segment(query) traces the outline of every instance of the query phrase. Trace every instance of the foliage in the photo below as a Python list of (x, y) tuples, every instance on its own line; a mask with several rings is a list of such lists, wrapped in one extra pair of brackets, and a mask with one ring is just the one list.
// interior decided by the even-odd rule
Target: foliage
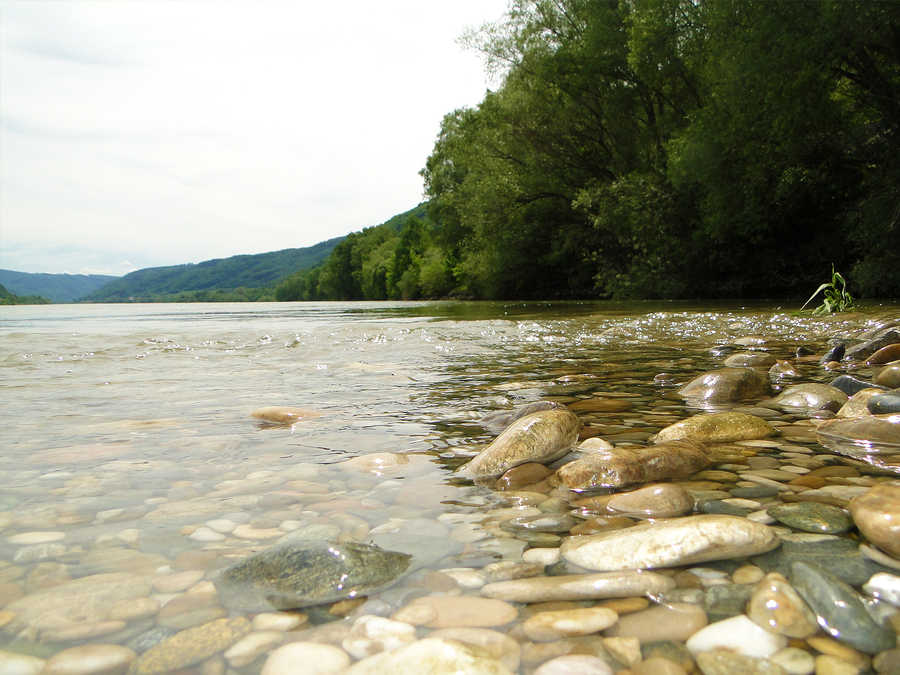
[(832, 263), (831, 281), (820, 285), (799, 310), (803, 311), (806, 307), (819, 293), (823, 293), (823, 303), (811, 311), (814, 315), (847, 311), (853, 308), (853, 298), (847, 290), (847, 285), (843, 276), (836, 271)]
[(51, 301), (47, 299), (39, 296), (32, 295), (26, 296), (19, 296), (10, 292), (2, 285), (0, 285), (0, 305), (33, 304), (47, 304)]
[(272, 285), (298, 269), (310, 268), (327, 258), (342, 239), (336, 238), (306, 248), (290, 249), (260, 254), (235, 256), (223, 259), (208, 260), (200, 263), (140, 269), (105, 285), (82, 299), (94, 302), (155, 301), (186, 294), (185, 298), (199, 297), (205, 292), (222, 294), (226, 292), (242, 295), (235, 290), (242, 287), (260, 289)]
[(42, 296), (55, 303), (64, 303), (73, 302), (116, 279), (118, 277), (107, 275), (28, 273), (9, 270), (0, 270), (0, 283), (12, 292), (18, 295), (29, 295)]

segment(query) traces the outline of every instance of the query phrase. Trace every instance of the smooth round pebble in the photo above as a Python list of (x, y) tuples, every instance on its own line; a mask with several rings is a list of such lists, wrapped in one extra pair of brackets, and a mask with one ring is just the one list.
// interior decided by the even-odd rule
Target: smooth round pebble
[(124, 646), (112, 644), (86, 644), (62, 650), (50, 658), (45, 665), (41, 675), (117, 675), (124, 672), (136, 657), (136, 652)]
[(771, 655), (768, 660), (784, 669), (790, 675), (809, 675), (815, 671), (815, 660), (812, 654), (805, 650), (794, 647), (786, 647)]
[(746, 656), (757, 658), (767, 658), (779, 650), (787, 646), (787, 638), (767, 631), (755, 623), (745, 615), (741, 614), (709, 625), (694, 633), (686, 642), (686, 646), (691, 653), (698, 654), (716, 649), (728, 650)]
[(528, 638), (535, 641), (550, 641), (568, 637), (586, 635), (604, 630), (616, 622), (618, 618), (617, 612), (604, 608), (582, 608), (576, 609), (540, 612), (523, 621), (522, 628)]
[(261, 671), (261, 675), (294, 675), (301, 672), (305, 675), (330, 675), (344, 672), (351, 662), (350, 656), (340, 648), (331, 645), (308, 642), (293, 642), (277, 648), (268, 657)]
[(614, 670), (602, 659), (595, 656), (579, 654), (562, 656), (547, 661), (534, 671), (534, 675), (613, 675)]
[(253, 662), (258, 657), (274, 648), (284, 640), (284, 633), (279, 631), (261, 631), (251, 633), (242, 638), (224, 652), (224, 657), (230, 666), (234, 668), (241, 668)]

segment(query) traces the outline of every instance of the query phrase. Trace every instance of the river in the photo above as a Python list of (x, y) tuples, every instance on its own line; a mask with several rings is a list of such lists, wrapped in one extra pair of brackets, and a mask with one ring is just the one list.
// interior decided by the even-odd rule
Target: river
[[(558, 303), (364, 302), (336, 303), (52, 305), (0, 307), (0, 363), (3, 395), (0, 500), (0, 661), (33, 673), (55, 660), (86, 662), (81, 649), (91, 645), (132, 672), (281, 673), (271, 655), (289, 643), (329, 645), (339, 669), (380, 649), (346, 642), (360, 616), (404, 617), (403, 610), (420, 597), (478, 597), (487, 567), (498, 562), (522, 563), (526, 549), (553, 547), (502, 525), (520, 509), (526, 516), (551, 497), (561, 513), (573, 511), (574, 493), (548, 487), (518, 500), (462, 476), (456, 469), (496, 436), (480, 418), (540, 399), (568, 404), (595, 397), (620, 403), (578, 414), (583, 424), (616, 446), (643, 448), (660, 429), (699, 412), (676, 394), (676, 388), (703, 371), (721, 367), (724, 353), (713, 348), (736, 343), (792, 362), (800, 344), (821, 355), (835, 336), (851, 339), (900, 316), (900, 305), (884, 304), (829, 317), (796, 316), (788, 306), (684, 303)], [(415, 556), (415, 566), (393, 585), (362, 599), (264, 615), (222, 607), (210, 581), (221, 568), (307, 527), (335, 541), (396, 542)], [(634, 644), (601, 632), (546, 641), (529, 639), (522, 626), (540, 603), (517, 603), (514, 620), (433, 624), (408, 620), (420, 641), (441, 628), (477, 627), (482, 653), (502, 654), (510, 671), (528, 673), (567, 651), (589, 654), (615, 671), (649, 658), (646, 638), (634, 657)], [(750, 464), (804, 473), (815, 467), (852, 464), (818, 444), (809, 415), (779, 413), (777, 442), (743, 445)], [(709, 623), (724, 616), (703, 594), (716, 585), (740, 586), (732, 577), (741, 562), (706, 566), (689, 578), (684, 567), (665, 572), (677, 579), (680, 600), (704, 606)], [(243, 617), (254, 623), (236, 629), (231, 639), (197, 636), (176, 665), (139, 665), (135, 658), (183, 632)], [(718, 477), (684, 481), (695, 496), (735, 488), (741, 464), (732, 459)], [(826, 371), (814, 358), (795, 361), (803, 382), (827, 383), (844, 370)], [(295, 424), (273, 424), (252, 414), (271, 405), (306, 410)], [(834, 485), (869, 486), (888, 478), (856, 465)], [(109, 595), (105, 589), (130, 578), (146, 580), (146, 590)], [(675, 638), (661, 653), (674, 663), (689, 657)], [(624, 613), (667, 602), (647, 595)], [(764, 510), (776, 497), (759, 498), (751, 511)], [(793, 461), (804, 454), (821, 459), (818, 465)], [(875, 371), (861, 367), (852, 374), (871, 378)], [(819, 657), (813, 643), (795, 647)], [(382, 463), (346, 462), (369, 455)]]

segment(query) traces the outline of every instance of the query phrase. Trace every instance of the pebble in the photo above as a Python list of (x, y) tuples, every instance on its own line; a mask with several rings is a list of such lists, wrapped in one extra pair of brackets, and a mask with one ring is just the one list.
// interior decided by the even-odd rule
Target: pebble
[(645, 659), (631, 667), (631, 672), (635, 675), (687, 675), (687, 671), (679, 664), (671, 660), (661, 657), (652, 657)]
[(544, 642), (556, 640), (567, 637), (586, 635), (604, 630), (615, 623), (619, 616), (612, 610), (605, 608), (581, 608), (564, 610), (540, 612), (529, 617), (522, 623), (522, 629), (528, 638), (535, 641)]
[(767, 512), (778, 521), (792, 528), (807, 532), (830, 534), (838, 534), (850, 530), (853, 526), (853, 520), (844, 510), (834, 506), (812, 502), (795, 503), (776, 505), (768, 508)]
[(703, 608), (695, 604), (674, 602), (666, 602), (647, 609), (620, 616), (618, 622), (605, 632), (610, 637), (633, 637), (644, 643), (663, 640), (671, 640), (684, 641), (707, 625), (707, 615)]
[(856, 526), (871, 542), (888, 554), (896, 558), (900, 558), (900, 481), (890, 481), (873, 487), (850, 501), (849, 508)]
[(699, 667), (703, 675), (784, 675), (785, 671), (779, 666), (765, 659), (732, 652), (726, 649), (716, 649), (698, 654), (696, 658)]
[(129, 675), (149, 675), (183, 668), (196, 664), (229, 647), (250, 632), (250, 622), (242, 616), (233, 618), (223, 618), (179, 632), (147, 650), (134, 661), (129, 671)]
[(560, 551), (558, 547), (556, 548), (530, 548), (523, 553), (523, 561), (530, 563), (535, 563), (543, 565), (552, 565), (559, 561), (560, 557)]
[(222, 541), (226, 539), (226, 535), (209, 528), (211, 527), (202, 526), (195, 529), (192, 533), (188, 535), (188, 538), (200, 542), (205, 543)]
[(815, 671), (816, 675), (859, 675), (861, 669), (857, 666), (847, 662), (837, 657), (829, 655), (820, 655), (815, 658)]
[[(41, 673), (43, 675), (117, 675), (125, 672), (137, 655), (133, 650), (120, 645), (95, 643), (76, 646), (58, 652), (48, 659)], [(10, 671), (0, 669), (5, 673)]]
[(755, 589), (747, 605), (747, 615), (758, 625), (772, 632), (793, 638), (806, 638), (816, 633), (818, 629), (816, 616), (809, 609), (797, 593), (790, 585), (785, 577), (777, 573), (770, 573), (763, 578)]
[(779, 666), (789, 675), (811, 675), (815, 670), (815, 660), (812, 654), (805, 650), (794, 647), (787, 647), (780, 650), (768, 658), (769, 661)]
[(20, 545), (30, 545), (43, 544), (60, 541), (66, 537), (65, 532), (57, 531), (35, 531), (22, 533), (7, 537), (7, 541), (11, 544)]
[(347, 637), (341, 643), (343, 648), (356, 659), (361, 659), (377, 653), (394, 649), (413, 642), (416, 638), (416, 629), (412, 624), (372, 615), (364, 615), (357, 618), (354, 622)]
[(460, 627), (494, 627), (508, 624), (518, 616), (518, 610), (508, 603), (497, 599), (466, 596), (428, 596), (417, 598), (394, 613), (391, 618), (396, 621), (433, 628)]
[(757, 416), (734, 411), (697, 415), (675, 423), (663, 429), (657, 434), (656, 441), (661, 442), (682, 439), (688, 439), (703, 442), (722, 442), (760, 440), (775, 434), (775, 430), (768, 422)]
[(765, 630), (745, 615), (741, 614), (706, 626), (687, 639), (686, 648), (695, 655), (715, 649), (729, 650), (742, 655), (757, 658), (767, 658), (779, 650), (787, 646), (787, 638)]
[(607, 503), (608, 510), (626, 515), (638, 515), (650, 518), (666, 518), (684, 515), (690, 513), (694, 506), (694, 500), (688, 492), (676, 484), (666, 483), (655, 485), (649, 485), (630, 492), (616, 493)]
[(881, 599), (897, 607), (900, 607), (900, 576), (882, 572), (873, 575), (863, 587), (863, 591), (874, 597)]
[(34, 656), (1, 650), (0, 651), (0, 671), (6, 675), (39, 675), (43, 669), (45, 664), (45, 660)]
[(673, 578), (657, 573), (630, 569), (626, 570), (592, 574), (579, 574), (552, 576), (542, 576), (498, 582), (485, 585), (481, 590), (482, 595), (511, 602), (522, 602), (527, 603), (627, 597), (659, 594), (676, 587)]
[(548, 660), (534, 671), (534, 675), (613, 675), (613, 669), (601, 658), (585, 654), (572, 654), (558, 657)]
[(622, 530), (566, 539), (561, 546), (561, 554), (564, 559), (581, 567), (597, 571), (665, 567), (755, 555), (771, 550), (779, 545), (779, 539), (769, 526), (733, 516), (723, 515), (696, 515), (650, 523), (645, 523)]
[[(453, 675), (459, 673), (470, 675), (512, 675), (512, 671), (500, 661), (485, 655), (467, 645), (455, 641), (438, 638), (426, 638), (389, 652), (384, 652), (364, 659), (355, 663), (346, 671), (346, 675), (382, 675), (386, 673), (423, 673), (423, 664), (427, 664), (427, 672), (431, 675)], [(263, 675), (275, 675), (272, 673), (263, 673)]]
[(516, 672), (519, 668), (521, 656), (521, 648), (518, 642), (509, 636), (497, 631), (481, 628), (449, 628), (432, 631), (428, 637), (454, 640), (475, 647), (485, 652), (491, 657), (503, 663), (511, 671)]
[(815, 565), (799, 561), (791, 564), (791, 583), (812, 610), (819, 618), (820, 625), (832, 636), (862, 652), (872, 654), (895, 647), (896, 637), (894, 632), (876, 623), (868, 613), (860, 596), (847, 584), (823, 569)]
[(268, 656), (261, 671), (261, 675), (295, 675), (300, 672), (306, 675), (336, 675), (340, 673), (344, 673), (351, 662), (350, 656), (340, 648), (327, 644), (300, 641), (288, 643), (277, 648)]
[(900, 388), (900, 365), (890, 365), (881, 369), (874, 379), (875, 384), (892, 389)]
[(284, 640), (284, 633), (279, 631), (261, 631), (250, 633), (236, 642), (224, 652), (224, 658), (232, 668), (241, 668), (253, 662), (260, 656), (270, 651)]

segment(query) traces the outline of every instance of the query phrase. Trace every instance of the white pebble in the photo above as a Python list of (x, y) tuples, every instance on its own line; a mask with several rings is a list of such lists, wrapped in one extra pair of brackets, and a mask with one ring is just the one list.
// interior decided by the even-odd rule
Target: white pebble
[(227, 519), (214, 519), (212, 520), (206, 521), (205, 525), (216, 532), (224, 534), (231, 533), (237, 525), (234, 521)]
[(863, 590), (870, 595), (883, 600), (895, 606), (900, 607), (900, 576), (896, 576), (888, 573), (877, 573), (870, 578), (863, 587)]
[(532, 548), (527, 550), (523, 554), (523, 561), (530, 563), (536, 563), (546, 565), (552, 565), (559, 561), (560, 557), (560, 548)]
[(66, 537), (65, 533), (58, 531), (35, 531), (22, 533), (8, 537), (7, 541), (12, 544), (21, 545), (29, 545), (56, 542)]
[(787, 638), (767, 631), (758, 625), (745, 615), (738, 615), (721, 621), (710, 624), (692, 635), (686, 642), (686, 646), (691, 653), (695, 654), (716, 649), (724, 649), (733, 651), (743, 655), (758, 658), (767, 658), (779, 650), (787, 646)]
[(225, 539), (225, 535), (218, 533), (207, 527), (199, 527), (187, 538), (201, 542), (210, 542), (221, 541)]
[(362, 659), (384, 651), (389, 651), (411, 643), (416, 640), (416, 628), (410, 624), (373, 615), (363, 615), (356, 619), (347, 636), (342, 642), (342, 647), (356, 659)]
[(308, 642), (293, 642), (277, 648), (268, 657), (261, 671), (261, 675), (294, 675), (301, 672), (305, 675), (329, 675), (343, 672), (350, 664), (351, 660), (349, 655), (341, 649), (331, 645)]

